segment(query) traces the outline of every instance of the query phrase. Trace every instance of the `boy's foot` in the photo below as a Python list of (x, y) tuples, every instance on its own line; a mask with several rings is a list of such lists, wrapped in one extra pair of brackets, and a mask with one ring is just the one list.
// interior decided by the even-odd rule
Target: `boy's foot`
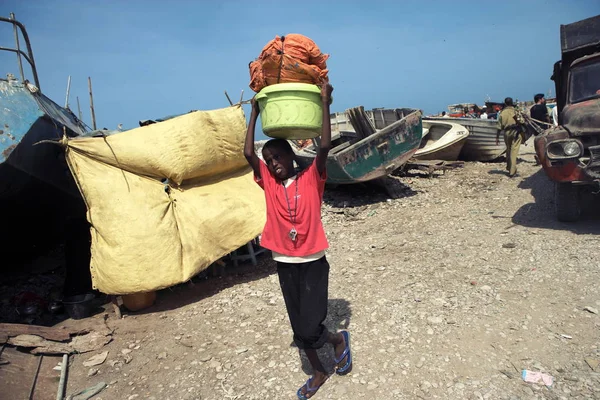
[(317, 372), (316, 371), (315, 375), (308, 379), (304, 385), (299, 389), (298, 388), (297, 394), (298, 398), (302, 400), (309, 399), (316, 394), (316, 393), (320, 388), (327, 380), (330, 376), (323, 373)]
[(350, 344), (350, 335), (348, 331), (340, 332), (343, 340), (334, 348), (335, 354), (336, 370), (336, 374), (340, 375), (344, 375), (350, 372), (352, 368), (352, 358)]

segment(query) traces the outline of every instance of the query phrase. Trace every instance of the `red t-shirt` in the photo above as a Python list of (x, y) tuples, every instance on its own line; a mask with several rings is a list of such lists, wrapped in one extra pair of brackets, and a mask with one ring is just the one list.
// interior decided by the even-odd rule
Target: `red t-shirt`
[[(266, 248), (283, 255), (300, 257), (312, 255), (328, 248), (328, 244), (321, 220), (321, 206), (327, 173), (320, 175), (314, 161), (308, 168), (297, 175), (296, 182), (292, 182), (287, 188), (272, 175), (265, 163), (261, 161), (260, 166), (261, 180), (255, 177), (255, 181), (262, 187), (265, 193), (267, 214), (267, 220), (262, 234), (261, 245)], [(295, 227), (297, 234), (296, 240), (292, 241), (289, 236), (290, 230)], [(296, 217), (294, 225), (290, 218), (290, 210), (292, 217)], [(297, 186), (297, 202), (296, 199), (296, 184)], [(287, 191), (287, 202), (286, 196), (284, 191)]]

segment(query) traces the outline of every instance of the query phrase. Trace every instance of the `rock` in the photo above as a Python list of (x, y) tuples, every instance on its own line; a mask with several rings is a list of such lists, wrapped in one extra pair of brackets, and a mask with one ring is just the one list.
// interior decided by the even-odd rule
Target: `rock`
[(427, 318), (428, 323), (434, 325), (438, 325), (443, 323), (443, 317), (439, 316), (433, 316)]
[(123, 361), (124, 359), (125, 364), (129, 364), (133, 359), (133, 357), (131, 355), (127, 354), (123, 356)]
[(130, 395), (128, 398), (128, 400), (133, 400), (137, 398), (138, 396), (139, 398), (139, 394), (132, 394), (134, 395)]
[(220, 380), (224, 380), (226, 378), (226, 374), (224, 373), (218, 373), (216, 376), (216, 378)]
[(244, 353), (248, 351), (248, 349), (246, 348), (239, 348), (236, 350), (236, 354), (239, 354), (237, 355)]
[(158, 354), (157, 359), (165, 359), (167, 358), (167, 354), (166, 352), (162, 352)]
[(106, 360), (108, 355), (108, 351), (105, 351), (101, 353), (94, 356), (83, 362), (83, 366), (88, 367), (90, 367), (102, 364)]
[(518, 246), (514, 243), (506, 243), (502, 245), (503, 248), (510, 249), (515, 248)]
[(480, 287), (481, 291), (488, 292), (492, 290), (492, 288), (491, 287), (487, 285), (484, 285)]
[(100, 371), (96, 368), (91, 368), (88, 372), (87, 376), (90, 377), (94, 376)]
[(130, 349), (122, 349), (121, 352), (123, 355), (126, 355), (132, 352), (132, 350)]
[(588, 311), (590, 313), (594, 314), (598, 314), (598, 309), (588, 306), (587, 305), (584, 309), (584, 311)]
[(199, 355), (199, 360), (202, 362), (207, 362), (211, 360), (212, 358), (213, 357), (209, 354), (205, 352), (204, 352)]

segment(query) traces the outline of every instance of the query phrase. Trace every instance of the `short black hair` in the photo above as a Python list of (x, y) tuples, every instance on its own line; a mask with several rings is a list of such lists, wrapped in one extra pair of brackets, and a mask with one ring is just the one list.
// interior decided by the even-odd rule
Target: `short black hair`
[(511, 97), (506, 97), (504, 101), (504, 104), (507, 106), (512, 106), (514, 105), (513, 100)]
[(539, 93), (534, 96), (534, 102), (536, 103), (540, 100), (545, 97), (544, 94), (540, 93)]
[(277, 149), (282, 151), (288, 154), (293, 156), (295, 154), (290, 144), (287, 140), (278, 138), (277, 138), (267, 141), (264, 146), (262, 150), (269, 149)]

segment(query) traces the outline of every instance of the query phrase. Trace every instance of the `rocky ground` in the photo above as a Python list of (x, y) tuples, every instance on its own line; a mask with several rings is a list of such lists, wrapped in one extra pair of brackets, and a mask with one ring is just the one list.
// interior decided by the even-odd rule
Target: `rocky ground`
[[(592, 208), (580, 223), (564, 224), (554, 220), (552, 185), (534, 162), (532, 148), (525, 148), (519, 168), (521, 177), (507, 178), (502, 163), (471, 163), (431, 178), (414, 171), (393, 180), (404, 196), (395, 200), (366, 187), (327, 190), (322, 216), (331, 247), (327, 254), (331, 265), (328, 326), (332, 329), (348, 328), (352, 335), (354, 371), (346, 377), (333, 376), (314, 398), (419, 399), (600, 399), (600, 314), (600, 291), (599, 218)], [(308, 362), (292, 344), (290, 329), (273, 262), (263, 255), (257, 268), (247, 265), (218, 278), (199, 280), (160, 292), (155, 306), (117, 321), (109, 306), (107, 323), (115, 331), (106, 362), (90, 369), (81, 364), (94, 353), (73, 356), (67, 393), (73, 393), (103, 381), (109, 385), (96, 399), (295, 399), (297, 388), (308, 378)], [(521, 370), (544, 371), (555, 378), (551, 387), (523, 382)]]

